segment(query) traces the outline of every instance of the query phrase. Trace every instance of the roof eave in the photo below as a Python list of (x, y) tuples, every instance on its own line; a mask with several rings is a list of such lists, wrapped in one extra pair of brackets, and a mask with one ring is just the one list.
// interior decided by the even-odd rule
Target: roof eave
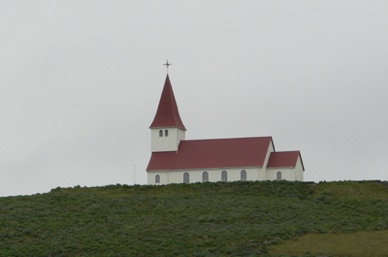
[(206, 168), (189, 168), (171, 169), (146, 169), (147, 172), (171, 172), (188, 171), (200, 171), (217, 170), (221, 170), (240, 169), (248, 169), (257, 168), (261, 168), (264, 166), (235, 166), (233, 167), (224, 167)]
[(267, 167), (267, 169), (286, 169), (284, 168), (289, 169), (293, 169), (297, 166), (276, 166), (272, 167)]
[(183, 126), (184, 127), (180, 126), (150, 126), (149, 129), (161, 129), (172, 128), (176, 128), (186, 131), (188, 130)]

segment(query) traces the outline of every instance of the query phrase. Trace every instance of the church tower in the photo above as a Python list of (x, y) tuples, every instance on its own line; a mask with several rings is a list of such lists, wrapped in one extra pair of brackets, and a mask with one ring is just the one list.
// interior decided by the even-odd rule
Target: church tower
[(177, 151), (179, 146), (180, 141), (185, 139), (185, 133), (186, 129), (180, 117), (177, 104), (174, 95), (170, 80), (168, 73), (167, 75), (161, 96), (156, 114), (153, 121), (150, 126), (151, 132), (151, 152), (158, 152)]

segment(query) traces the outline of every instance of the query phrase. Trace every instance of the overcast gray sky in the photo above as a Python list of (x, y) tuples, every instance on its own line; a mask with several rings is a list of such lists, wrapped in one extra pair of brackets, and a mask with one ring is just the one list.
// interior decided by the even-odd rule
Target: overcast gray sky
[(388, 121), (386, 113), (388, 109), (388, 1), (365, 0), (235, 1), (74, 1), (0, 0), (0, 139), (0, 196), (41, 193), (56, 187), (120, 184), (146, 184), (146, 167), (150, 154), (150, 133), (148, 128), (154, 117), (166, 74), (163, 64), (167, 59), (174, 64), (170, 67), (170, 76), (182, 119), (187, 129), (186, 139), (264, 136), (272, 136), (277, 150), (301, 150), (305, 168), (305, 180), (317, 181), (379, 179), (388, 181)]

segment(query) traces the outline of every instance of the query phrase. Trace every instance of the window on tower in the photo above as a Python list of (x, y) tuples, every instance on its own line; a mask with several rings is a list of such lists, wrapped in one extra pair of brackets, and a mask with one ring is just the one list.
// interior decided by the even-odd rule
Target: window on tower
[(163, 137), (163, 131), (161, 130), (159, 130), (159, 137)]
[(167, 137), (168, 137), (168, 130), (165, 130), (164, 132), (164, 136)]

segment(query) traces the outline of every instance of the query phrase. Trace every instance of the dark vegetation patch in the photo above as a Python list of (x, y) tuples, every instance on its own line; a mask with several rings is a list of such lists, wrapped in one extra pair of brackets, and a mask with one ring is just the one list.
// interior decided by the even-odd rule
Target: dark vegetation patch
[(77, 186), (73, 188), (57, 188), (46, 194), (0, 198), (0, 256), (259, 256), (271, 256), (268, 252), (268, 247), (310, 233), (351, 233), (357, 231), (371, 231), (388, 229), (388, 186), (381, 181), (313, 183), (273, 181), (271, 182), (248, 182), (179, 184), (164, 186), (146, 186), (110, 185), (103, 187), (84, 188)]

